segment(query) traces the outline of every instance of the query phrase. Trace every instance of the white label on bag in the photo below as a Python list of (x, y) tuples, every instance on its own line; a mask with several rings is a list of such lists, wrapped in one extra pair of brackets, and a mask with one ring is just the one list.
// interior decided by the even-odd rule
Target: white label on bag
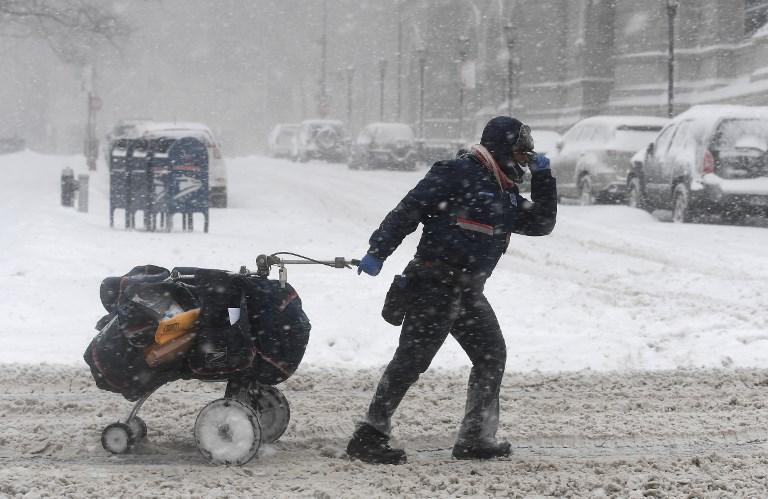
[(240, 308), (228, 308), (228, 309), (230, 324), (233, 325), (238, 322), (238, 321), (240, 317)]

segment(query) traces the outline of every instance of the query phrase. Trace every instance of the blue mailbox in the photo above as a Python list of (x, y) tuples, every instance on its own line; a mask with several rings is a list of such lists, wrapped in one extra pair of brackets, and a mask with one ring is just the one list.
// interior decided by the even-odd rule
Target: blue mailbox
[(193, 137), (174, 138), (161, 136), (145, 139), (121, 139), (114, 142), (110, 152), (110, 226), (114, 226), (114, 211), (122, 208), (125, 212), (125, 228), (134, 228), (136, 213), (142, 210), (144, 217), (144, 229), (154, 231), (159, 226), (170, 232), (173, 227), (173, 215), (181, 213), (183, 230), (193, 231), (193, 213), (202, 213), (204, 217), (204, 231), (208, 233), (209, 221), (209, 169), (207, 148), (204, 143)]
[(170, 170), (167, 179), (165, 194), (167, 211), (166, 224), (166, 231), (172, 230), (173, 213), (182, 213), (183, 230), (193, 231), (193, 213), (202, 213), (204, 217), (204, 232), (208, 232), (209, 222), (209, 161), (207, 148), (203, 142), (193, 137), (184, 137), (176, 140), (168, 150), (168, 161)]
[(126, 192), (128, 181), (127, 159), (129, 150), (129, 141), (126, 139), (121, 139), (114, 142), (111, 147), (109, 159), (110, 183), (110, 227), (114, 227), (114, 212), (118, 209), (126, 209), (127, 205)]

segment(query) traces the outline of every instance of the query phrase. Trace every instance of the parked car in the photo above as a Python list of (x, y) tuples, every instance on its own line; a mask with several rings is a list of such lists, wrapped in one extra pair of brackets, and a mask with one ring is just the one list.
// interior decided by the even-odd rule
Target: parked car
[(437, 161), (453, 158), (459, 150), (466, 147), (466, 141), (460, 138), (458, 130), (459, 121), (456, 119), (431, 118), (424, 120), (422, 133), (424, 135), (418, 139), (419, 151), (420, 160), (430, 165)]
[(628, 204), (649, 209), (671, 209), (674, 222), (689, 222), (698, 214), (717, 214), (736, 223), (749, 214), (768, 214), (768, 107), (704, 105), (694, 107), (674, 118), (647, 147), (643, 160), (636, 163), (627, 178)]
[(306, 120), (301, 123), (297, 139), (297, 160), (303, 162), (313, 159), (319, 159), (334, 162), (346, 162), (349, 154), (349, 140), (342, 122), (338, 120), (328, 120), (315, 119)]
[(8, 137), (0, 137), (0, 154), (5, 154), (17, 152), (24, 150), (26, 147), (26, 140), (16, 135)]
[(205, 124), (182, 122), (177, 123), (147, 122), (139, 125), (140, 137), (146, 138), (161, 137), (179, 138), (186, 137), (192, 137), (197, 138), (205, 144), (208, 151), (209, 163), (209, 198), (210, 206), (216, 208), (225, 208), (228, 202), (227, 189), (227, 171), (225, 162), (222, 156), (220, 146), (210, 129)]
[(554, 155), (557, 151), (557, 145), (562, 139), (562, 135), (552, 130), (540, 129), (535, 128), (531, 130), (532, 137), (534, 140), (534, 147), (535, 151), (550, 156)]
[(638, 149), (652, 140), (669, 120), (664, 118), (641, 116), (594, 116), (580, 121), (572, 126), (557, 145), (557, 151), (552, 158), (552, 173), (557, 177), (559, 194), (565, 197), (577, 197), (581, 204), (587, 205), (595, 202), (618, 201), (624, 199), (626, 192), (626, 180), (630, 165), (630, 159)]
[(350, 169), (371, 168), (382, 168), (408, 170), (416, 169), (417, 155), (417, 146), (413, 130), (409, 125), (401, 123), (373, 123), (366, 126), (359, 134), (352, 148), (349, 163)]
[(297, 155), (297, 137), (301, 126), (297, 124), (278, 124), (273, 127), (268, 137), (268, 146), (270, 156), (277, 158), (289, 158), (294, 159)]

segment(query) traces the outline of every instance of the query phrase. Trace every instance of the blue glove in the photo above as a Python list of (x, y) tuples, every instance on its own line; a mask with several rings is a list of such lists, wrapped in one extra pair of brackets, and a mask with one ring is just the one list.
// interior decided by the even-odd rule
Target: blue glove
[(533, 159), (532, 163), (529, 163), (529, 167), (532, 173), (535, 172), (549, 170), (550, 168), (550, 160), (543, 154), (537, 153)]
[(361, 260), (358, 266), (358, 274), (364, 272), (369, 275), (374, 276), (378, 275), (383, 265), (383, 260), (380, 259), (370, 254), (366, 254)]

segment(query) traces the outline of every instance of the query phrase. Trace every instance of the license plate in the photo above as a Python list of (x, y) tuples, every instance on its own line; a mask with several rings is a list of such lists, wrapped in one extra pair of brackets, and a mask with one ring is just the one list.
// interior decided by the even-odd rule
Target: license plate
[(750, 205), (755, 206), (768, 206), (768, 198), (764, 197), (756, 197), (754, 198), (750, 198), (749, 203)]

